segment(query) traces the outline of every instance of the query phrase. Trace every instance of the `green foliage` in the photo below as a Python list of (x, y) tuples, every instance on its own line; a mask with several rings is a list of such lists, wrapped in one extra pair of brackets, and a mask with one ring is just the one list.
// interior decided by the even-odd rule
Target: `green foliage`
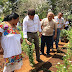
[(20, 26), (17, 27), (19, 31), (22, 31), (22, 27)]
[(49, 6), (48, 3), (44, 3), (42, 4), (37, 6), (36, 11), (36, 12), (39, 16), (40, 19), (46, 18), (47, 16)]
[(72, 53), (71, 51), (72, 51), (72, 29), (68, 31), (68, 34), (69, 38), (68, 36), (69, 41), (68, 48), (70, 48), (71, 50), (68, 51)]
[(63, 64), (58, 63), (58, 65), (56, 66), (58, 70), (56, 71), (59, 72), (72, 72), (72, 29), (70, 29), (67, 33), (69, 41), (68, 45), (66, 46), (67, 48), (67, 52), (63, 57)]
[(57, 72), (72, 72), (72, 68), (71, 70), (72, 65), (70, 59), (71, 58), (68, 53), (63, 57), (63, 62), (65, 63), (62, 64), (58, 63), (58, 65), (56, 65), (57, 70), (58, 68)]
[(68, 19), (72, 19), (72, 14), (68, 16)]
[(33, 51), (32, 45), (27, 45), (27, 55), (28, 55), (31, 66), (32, 66), (36, 63), (34, 63)]
[[(40, 1), (36, 0), (35, 1), (33, 0), (0, 0), (0, 5), (2, 6), (3, 12), (2, 14), (4, 14), (4, 16), (10, 14), (12, 12), (17, 12), (20, 16), (20, 20), (22, 20), (27, 14), (27, 10), (30, 8), (34, 8), (35, 9), (37, 14), (39, 15), (40, 19), (46, 18), (47, 17), (48, 9), (51, 9), (54, 13), (55, 15), (59, 12), (61, 11), (62, 12), (65, 14), (68, 14), (66, 15), (70, 14), (71, 8), (72, 7), (71, 4), (71, 0), (46, 0), (48, 1), (44, 0), (41, 0), (43, 2), (39, 2), (41, 1), (39, 0)], [(71, 17), (72, 16), (68, 17), (70, 20)]]
[(0, 3), (1, 7), (2, 5), (3, 13), (1, 13), (5, 15), (3, 16), (5, 16), (11, 13), (12, 12), (16, 12), (18, 8), (19, 3), (20, 5), (20, 0), (1, 0)]
[(60, 37), (65, 38), (69, 37), (68, 36), (68, 31), (64, 29), (62, 29), (60, 35)]
[[(34, 44), (32, 43), (32, 45), (29, 45), (25, 42), (25, 39), (23, 38), (23, 31), (20, 31), (21, 35), (23, 39), (23, 42), (21, 46), (22, 46), (22, 51), (25, 52), (28, 55), (31, 66), (33, 66), (35, 63), (34, 63), (34, 57), (33, 57), (33, 53), (34, 53)], [(32, 42), (34, 42), (32, 41)]]
[(12, 4), (7, 0), (2, 0), (0, 5), (2, 6), (3, 10), (3, 14), (9, 14), (11, 12), (12, 8)]
[(19, 31), (22, 37), (23, 39), (23, 31)]
[(3, 18), (1, 16), (0, 19), (0, 24), (2, 22)]

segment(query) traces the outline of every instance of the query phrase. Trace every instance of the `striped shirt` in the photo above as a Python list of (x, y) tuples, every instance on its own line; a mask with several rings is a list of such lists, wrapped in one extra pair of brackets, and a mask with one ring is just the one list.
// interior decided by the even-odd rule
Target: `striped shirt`
[(58, 16), (55, 16), (54, 18), (56, 22), (60, 23), (58, 25), (57, 23), (57, 28), (62, 28), (64, 24), (64, 19), (63, 18), (59, 19)]

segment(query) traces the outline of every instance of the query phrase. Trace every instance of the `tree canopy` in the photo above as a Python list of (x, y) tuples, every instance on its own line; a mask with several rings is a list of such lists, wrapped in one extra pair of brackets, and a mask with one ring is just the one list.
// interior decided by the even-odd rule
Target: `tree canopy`
[(29, 9), (30, 8), (34, 8), (35, 9), (37, 14), (39, 15), (40, 19), (46, 17), (48, 11), (50, 8), (55, 15), (59, 12), (63, 12), (63, 13), (68, 15), (72, 13), (72, 4), (71, 0), (0, 0), (0, 15), (2, 15), (6, 16), (6, 15), (11, 13), (12, 12), (17, 12), (20, 16), (21, 20), (22, 19), (26, 16), (28, 8)]

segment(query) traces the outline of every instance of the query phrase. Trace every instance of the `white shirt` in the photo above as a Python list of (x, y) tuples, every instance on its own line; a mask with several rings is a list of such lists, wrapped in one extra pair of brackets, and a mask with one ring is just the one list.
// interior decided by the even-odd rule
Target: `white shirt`
[(37, 31), (41, 32), (41, 24), (39, 18), (39, 17), (36, 13), (33, 20), (30, 19), (28, 15), (23, 19), (23, 32), (24, 36), (22, 37), (27, 38), (27, 32), (37, 32)]
[(10, 35), (2, 36), (1, 45), (4, 51), (4, 58), (8, 58), (13, 56), (21, 54), (22, 51), (21, 48), (20, 40), (21, 36), (20, 34), (8, 34)]
[(21, 42), (20, 44), (21, 35), (19, 34), (9, 34), (5, 36), (4, 35), (4, 28), (3, 30), (0, 26), (0, 31), (2, 34), (1, 41), (1, 45), (4, 51), (4, 58), (8, 58), (13, 56), (21, 54), (22, 50), (21, 49)]
[(54, 18), (56, 22), (59, 22), (59, 24), (57, 24), (57, 28), (62, 28), (64, 24), (64, 18), (61, 17), (61, 19), (58, 18), (58, 16), (55, 16)]
[(69, 23), (67, 20), (65, 23), (65, 27), (67, 27)]

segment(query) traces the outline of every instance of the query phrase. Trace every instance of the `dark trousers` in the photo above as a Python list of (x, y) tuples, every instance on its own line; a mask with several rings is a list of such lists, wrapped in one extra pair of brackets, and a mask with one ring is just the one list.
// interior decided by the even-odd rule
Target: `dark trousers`
[(46, 43), (47, 49), (47, 54), (51, 53), (50, 52), (50, 48), (52, 45), (53, 40), (53, 36), (43, 36), (42, 34), (41, 41), (41, 51), (44, 55), (44, 48)]
[(53, 45), (54, 39), (55, 31), (53, 31), (53, 37), (52, 42), (51, 49), (53, 49)]
[(36, 54), (36, 59), (39, 60), (40, 59), (39, 46), (39, 38), (37, 33), (27, 33), (28, 39), (31, 43), (34, 41)]
[(68, 28), (68, 26), (63, 29), (66, 29), (67, 31)]

